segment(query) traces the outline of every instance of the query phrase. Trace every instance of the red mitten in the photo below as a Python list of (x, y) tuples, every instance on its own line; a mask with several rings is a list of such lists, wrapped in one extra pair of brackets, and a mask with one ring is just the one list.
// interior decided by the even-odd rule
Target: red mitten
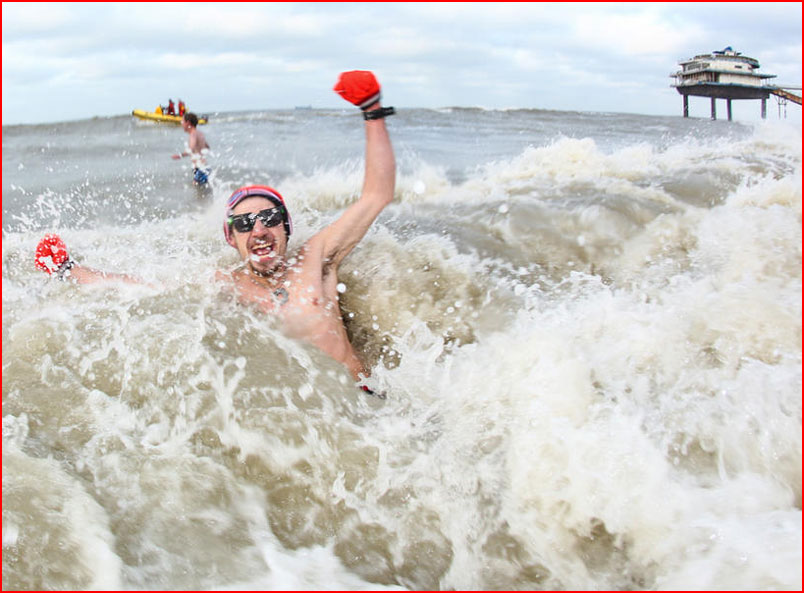
[(65, 244), (61, 238), (55, 234), (46, 234), (37, 246), (35, 254), (35, 263), (36, 267), (50, 274), (62, 270), (65, 264), (70, 265), (70, 259)]
[(376, 103), (380, 100), (380, 86), (372, 72), (368, 71), (355, 70), (341, 73), (338, 81), (334, 87), (334, 91), (341, 95), (343, 98), (364, 110)]

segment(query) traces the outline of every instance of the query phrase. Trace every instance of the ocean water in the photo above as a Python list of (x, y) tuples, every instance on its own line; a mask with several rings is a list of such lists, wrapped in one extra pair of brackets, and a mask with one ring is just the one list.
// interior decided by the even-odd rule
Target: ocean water
[[(187, 163), (169, 159), (186, 141), (181, 129), (136, 121), (127, 116), (45, 125), (3, 127), (3, 589), (800, 589), (802, 585), (801, 504), (801, 127), (771, 120), (759, 124), (605, 113), (401, 109), (388, 122), (398, 163), (396, 198), (341, 267), (342, 306), (349, 333), (387, 399), (374, 399), (356, 390), (345, 370), (314, 348), (282, 336), (272, 321), (234, 303), (215, 281), (215, 271), (235, 267), (238, 255), (222, 239), (223, 202), (234, 188), (249, 183), (268, 183), (283, 192), (295, 221), (292, 249), (338, 215), (360, 193), (363, 165), (363, 123), (353, 110), (295, 110), (215, 114), (203, 129), (213, 150), (211, 188), (195, 189)], [(137, 275), (150, 285), (76, 285), (50, 280), (33, 266), (34, 247), (45, 232), (59, 232), (76, 260), (88, 267)]]

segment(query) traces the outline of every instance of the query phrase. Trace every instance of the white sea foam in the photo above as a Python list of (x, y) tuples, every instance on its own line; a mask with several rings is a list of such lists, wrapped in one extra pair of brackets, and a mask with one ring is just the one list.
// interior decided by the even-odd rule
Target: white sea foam
[[(170, 194), (159, 172), (153, 190), (126, 184), (119, 195), (98, 181), (74, 186), (69, 167), (47, 192), (32, 186), (39, 161), (27, 159), (4, 208), (3, 274), (4, 430), (4, 588), (193, 588), (226, 590), (267, 588), (556, 589), (801, 588), (801, 203), (800, 134), (769, 124), (746, 130), (672, 118), (644, 118), (645, 131), (634, 135), (633, 118), (612, 116), (605, 127), (580, 134), (592, 119), (567, 114), (564, 135), (537, 136), (546, 114), (452, 109), (460, 139), (444, 128), (444, 113), (409, 113), (410, 131), (397, 127), (398, 197), (340, 268), (339, 295), (352, 340), (373, 371), (372, 386), (388, 395), (384, 401), (357, 390), (345, 370), (317, 350), (282, 335), (273, 322), (240, 305), (214, 281), (215, 271), (237, 265), (238, 254), (222, 240), (223, 203), (230, 188), (246, 182), (270, 182), (287, 198), (295, 224), (292, 249), (357, 197), (362, 177), (359, 153), (332, 155), (348, 132), (344, 118), (315, 119), (330, 142), (302, 168), (254, 170), (280, 142), (259, 126), (286, 126), (283, 118), (234, 116), (207, 132), (225, 140), (247, 130), (264, 152), (244, 152), (233, 142), (211, 195)], [(76, 286), (47, 279), (31, 262), (43, 221), (63, 236), (75, 260), (92, 267), (138, 275), (154, 286)], [(481, 148), (471, 130), (497, 130)], [(519, 118), (514, 134), (499, 118)], [(301, 123), (322, 114), (294, 113)], [(54, 546), (49, 533), (58, 533), (66, 546)], [(108, 178), (103, 157), (94, 163)]]

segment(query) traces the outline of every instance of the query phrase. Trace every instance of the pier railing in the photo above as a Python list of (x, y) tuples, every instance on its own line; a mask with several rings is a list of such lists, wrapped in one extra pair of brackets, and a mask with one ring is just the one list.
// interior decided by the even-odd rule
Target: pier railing
[(771, 94), (778, 96), (797, 104), (800, 105), (802, 104), (802, 97), (788, 91), (780, 87), (775, 87), (770, 90)]

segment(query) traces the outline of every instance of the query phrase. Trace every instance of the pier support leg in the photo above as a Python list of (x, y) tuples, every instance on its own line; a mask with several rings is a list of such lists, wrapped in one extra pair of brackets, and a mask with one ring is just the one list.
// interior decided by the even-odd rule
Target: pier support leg
[(732, 101), (731, 99), (727, 99), (727, 105), (728, 121), (732, 121)]
[(711, 118), (712, 120), (716, 120), (716, 100), (713, 96), (711, 99)]
[(766, 104), (767, 100), (763, 97), (761, 100), (761, 117), (762, 119), (766, 119), (767, 113)]
[(683, 95), (683, 117), (688, 118), (689, 116), (689, 104), (688, 97), (687, 95)]

